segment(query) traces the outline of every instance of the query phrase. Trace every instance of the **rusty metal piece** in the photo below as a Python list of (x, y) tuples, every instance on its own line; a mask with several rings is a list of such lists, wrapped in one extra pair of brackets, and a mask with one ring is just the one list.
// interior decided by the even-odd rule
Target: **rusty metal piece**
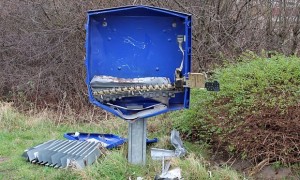
[(135, 88), (136, 90), (140, 90), (142, 88), (140, 86), (136, 86)]
[(167, 84), (167, 88), (170, 89), (174, 87), (170, 84)]
[(135, 78), (120, 78), (109, 76), (94, 76), (90, 83), (92, 89), (103, 88), (123, 87), (133, 86), (140, 85), (148, 85), (170, 83), (170, 81), (168, 78), (164, 77), (155, 77)]
[(149, 90), (153, 90), (155, 88), (151, 85), (149, 85), (148, 88)]
[(169, 78), (159, 77), (135, 78), (131, 79), (119, 78), (108, 76), (95, 76), (92, 81), (91, 85), (95, 98), (101, 102), (105, 102), (120, 100), (125, 97), (130, 97), (141, 96), (145, 98), (150, 98), (157, 101), (162, 103), (168, 105), (168, 101), (170, 97), (174, 97), (175, 93), (179, 92), (170, 82)]
[(185, 80), (186, 83), (186, 87), (195, 88), (204, 88), (205, 86), (205, 74), (201, 73), (189, 73), (188, 76), (188, 80)]

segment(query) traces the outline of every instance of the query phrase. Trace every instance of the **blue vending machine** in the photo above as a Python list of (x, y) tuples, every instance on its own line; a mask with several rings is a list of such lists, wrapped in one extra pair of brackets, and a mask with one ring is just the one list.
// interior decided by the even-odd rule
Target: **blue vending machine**
[(129, 152), (128, 157), (130, 162), (136, 164), (144, 164), (145, 160), (146, 118), (154, 116), (171, 111), (189, 107), (191, 87), (205, 87), (205, 78), (203, 74), (197, 73), (190, 73), (191, 69), (191, 15), (189, 14), (154, 7), (144, 6), (129, 6), (124, 7), (89, 11), (86, 27), (86, 67), (87, 73), (86, 82), (88, 89), (90, 102), (99, 107), (129, 122)]

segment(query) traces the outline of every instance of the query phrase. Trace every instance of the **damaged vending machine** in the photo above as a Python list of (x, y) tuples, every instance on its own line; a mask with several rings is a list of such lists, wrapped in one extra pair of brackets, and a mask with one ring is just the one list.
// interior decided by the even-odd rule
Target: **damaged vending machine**
[(205, 75), (200, 73), (191, 73), (191, 55), (192, 23), (190, 14), (153, 7), (145, 6), (128, 6), (124, 7), (89, 11), (86, 27), (86, 68), (87, 72), (86, 83), (88, 88), (89, 98), (90, 102), (99, 107), (129, 122), (128, 135), (128, 159), (130, 163), (137, 164), (145, 164), (146, 160), (146, 137), (147, 127), (146, 118), (152, 117), (167, 112), (189, 107), (190, 97), (190, 88), (196, 87), (203, 88), (210, 90), (218, 90), (219, 86), (217, 82), (210, 83), (205, 81)]

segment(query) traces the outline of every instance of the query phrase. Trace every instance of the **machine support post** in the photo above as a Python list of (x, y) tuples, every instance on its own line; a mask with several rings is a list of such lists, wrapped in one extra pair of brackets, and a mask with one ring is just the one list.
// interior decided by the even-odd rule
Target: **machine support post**
[(146, 148), (147, 128), (147, 120), (145, 119), (138, 119), (134, 121), (129, 123), (128, 128), (128, 162), (132, 164), (141, 165), (145, 165), (146, 163)]

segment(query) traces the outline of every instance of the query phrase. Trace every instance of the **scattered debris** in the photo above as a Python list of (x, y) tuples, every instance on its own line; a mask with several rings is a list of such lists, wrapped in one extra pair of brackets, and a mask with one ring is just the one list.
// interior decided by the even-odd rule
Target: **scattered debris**
[(125, 143), (125, 139), (119, 136), (112, 134), (108, 134), (90, 133), (76, 132), (74, 133), (65, 133), (64, 136), (66, 139), (71, 140), (94, 142), (96, 142), (101, 143), (102, 147), (109, 149), (115, 148)]
[(162, 165), (162, 171), (161, 175), (157, 175), (155, 176), (155, 180), (175, 180), (179, 179), (178, 180), (182, 178), (181, 175), (181, 169), (178, 167), (171, 170), (169, 170), (171, 164), (170, 160), (167, 160), (165, 164), (165, 160), (163, 158)]
[(208, 171), (208, 174), (209, 178), (212, 178), (212, 172), (210, 171)]
[(173, 157), (176, 157), (175, 151), (174, 150), (170, 150), (155, 148), (151, 148), (151, 156), (153, 160), (157, 160), (170, 159)]
[(166, 159), (174, 157), (181, 157), (185, 155), (186, 153), (186, 151), (184, 147), (183, 148), (183, 143), (179, 135), (179, 131), (175, 130), (172, 130), (170, 139), (172, 144), (175, 148), (175, 152), (174, 150), (168, 150), (156, 148), (151, 148), (151, 156), (153, 160), (159, 160)]
[(167, 160), (165, 164), (165, 159), (163, 159), (162, 164), (162, 174), (163, 174), (167, 173), (169, 169), (171, 164), (170, 160)]
[(173, 180), (177, 179), (175, 180), (179, 179), (178, 180), (182, 178), (181, 175), (181, 170), (178, 166), (177, 168), (175, 168), (165, 173), (163, 173), (160, 175), (155, 177), (155, 180), (172, 180), (175, 179)]
[(176, 130), (172, 130), (171, 133), (171, 142), (172, 144), (175, 148), (175, 154), (177, 157), (181, 157), (185, 155), (186, 153), (186, 151), (184, 147), (183, 148), (183, 143), (180, 137), (179, 133), (180, 132)]
[[(76, 132), (74, 133), (65, 133), (64, 136), (66, 139), (71, 140), (87, 141), (92, 142), (97, 142), (101, 143), (102, 146), (108, 149), (110, 149), (118, 147), (128, 141), (127, 140), (126, 138), (123, 138), (114, 134), (106, 134), (92, 133)], [(147, 137), (146, 143), (149, 144), (155, 143), (158, 142), (158, 138), (148, 139)]]
[[(29, 162), (36, 163), (48, 166), (59, 168), (73, 167), (78, 169), (82, 169), (86, 166), (92, 164), (101, 154), (100, 147), (104, 148), (109, 149), (115, 148), (125, 143), (127, 139), (121, 137), (113, 134), (84, 133), (80, 132), (76, 132), (74, 133), (65, 133), (64, 137), (69, 140), (51, 140), (26, 150), (23, 155)], [(155, 143), (158, 142), (158, 138), (150, 139), (147, 138), (147, 144)]]
[(166, 179), (170, 180), (174, 179), (181, 179), (181, 169), (178, 167), (169, 171), (170, 165), (171, 165), (170, 160), (172, 158), (177, 157), (181, 157), (185, 155), (186, 153), (186, 151), (184, 147), (183, 148), (183, 143), (179, 135), (179, 131), (173, 130), (172, 130), (170, 139), (172, 144), (175, 148), (175, 152), (174, 150), (170, 150), (155, 148), (151, 148), (151, 156), (153, 160), (162, 160), (162, 172), (160, 175), (156, 175), (155, 178), (155, 180), (162, 180)]
[(98, 157), (100, 157), (101, 153), (100, 148), (101, 148), (101, 144), (97, 142), (78, 141), (62, 140), (51, 140), (46, 142), (32, 148), (25, 150), (23, 156), (30, 162), (52, 167), (57, 168), (65, 168), (72, 167), (78, 169), (82, 169), (87, 166), (95, 162)]

